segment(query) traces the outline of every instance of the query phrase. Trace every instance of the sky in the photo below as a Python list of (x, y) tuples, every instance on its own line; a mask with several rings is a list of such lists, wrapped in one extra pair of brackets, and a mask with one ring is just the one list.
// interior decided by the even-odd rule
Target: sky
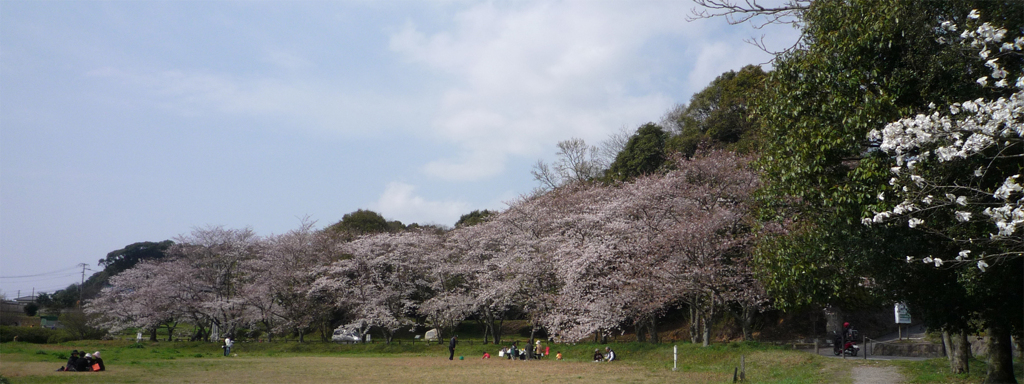
[(616, 132), (656, 121), (726, 71), (769, 62), (772, 56), (744, 41), (764, 37), (769, 48), (787, 48), (799, 34), (789, 26), (730, 25), (722, 18), (687, 21), (694, 5), (687, 1), (456, 1), (0, 1), (0, 292), (9, 297), (58, 290), (81, 280), (83, 262), (87, 278), (106, 254), (136, 242), (168, 240), (203, 227), (250, 228), (262, 236), (296, 230), (305, 217), (325, 228), (356, 209), (372, 209), (391, 221), (452, 226), (462, 215), (478, 209), (502, 210), (508, 201), (539, 186), (529, 172), (537, 160), (554, 161), (557, 141), (578, 137), (595, 146)]

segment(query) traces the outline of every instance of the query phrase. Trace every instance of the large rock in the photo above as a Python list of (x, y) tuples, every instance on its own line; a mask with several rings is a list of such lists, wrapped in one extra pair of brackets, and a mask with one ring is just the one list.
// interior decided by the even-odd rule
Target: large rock
[(439, 338), (439, 330), (435, 328), (427, 331), (424, 336), (424, 339), (428, 341), (437, 341)]

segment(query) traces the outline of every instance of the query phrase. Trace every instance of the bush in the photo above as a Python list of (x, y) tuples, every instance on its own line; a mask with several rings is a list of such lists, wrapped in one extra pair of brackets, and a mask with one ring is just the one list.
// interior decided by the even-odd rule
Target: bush
[(13, 341), (16, 336), (18, 340), (16, 341), (40, 344), (48, 343), (50, 338), (54, 335), (61, 332), (45, 328), (27, 327), (0, 326), (0, 342), (8, 342)]
[(64, 325), (64, 330), (70, 340), (79, 340), (90, 339), (99, 340), (107, 333), (105, 331), (89, 326), (88, 316), (80, 310), (71, 310), (62, 312), (59, 317), (60, 323)]
[(75, 338), (71, 337), (71, 335), (66, 332), (62, 331), (57, 331), (50, 335), (47, 340), (47, 343), (54, 344), (61, 343), (69, 341), (76, 340)]

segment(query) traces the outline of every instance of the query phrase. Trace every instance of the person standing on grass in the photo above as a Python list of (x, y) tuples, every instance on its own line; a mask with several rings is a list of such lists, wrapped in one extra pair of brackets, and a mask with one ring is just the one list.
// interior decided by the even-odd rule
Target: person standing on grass
[(229, 356), (230, 354), (231, 349), (233, 345), (233, 341), (229, 337), (225, 337), (224, 342), (225, 343), (223, 347), (224, 351), (224, 356)]
[(453, 360), (454, 356), (454, 352), (456, 347), (457, 341), (457, 335), (456, 335), (451, 338), (448, 349), (449, 347), (450, 355), (449, 360)]

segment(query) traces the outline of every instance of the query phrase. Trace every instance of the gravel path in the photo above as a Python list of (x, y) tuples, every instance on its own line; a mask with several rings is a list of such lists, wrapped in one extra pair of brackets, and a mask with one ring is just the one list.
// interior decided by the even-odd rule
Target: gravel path
[(896, 367), (882, 367), (865, 365), (853, 366), (852, 375), (854, 384), (886, 384), (903, 383), (903, 378)]

